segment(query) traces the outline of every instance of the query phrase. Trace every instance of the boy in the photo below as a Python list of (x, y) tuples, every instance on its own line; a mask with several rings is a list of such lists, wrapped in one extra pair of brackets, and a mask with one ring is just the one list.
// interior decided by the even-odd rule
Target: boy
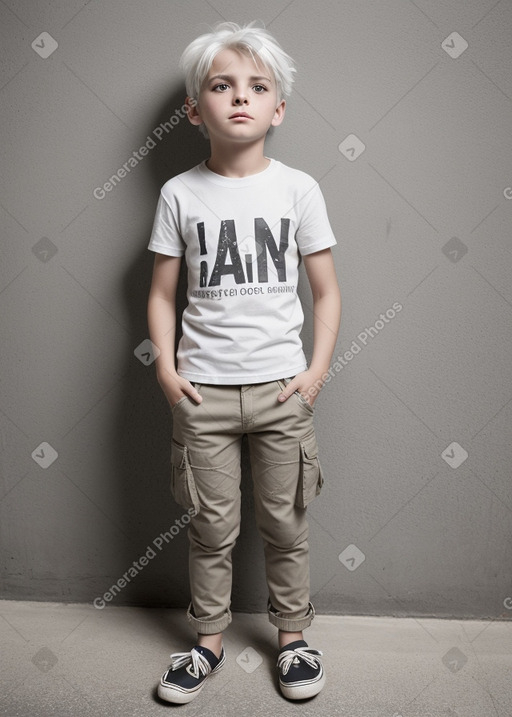
[[(221, 634), (231, 621), (231, 553), (240, 529), (240, 448), (243, 435), (247, 436), (251, 460), (257, 525), (264, 542), (269, 621), (278, 628), (278, 665), (281, 694), (292, 700), (316, 696), (326, 682), (320, 651), (308, 647), (301, 632), (310, 625), (315, 613), (309, 598), (308, 526), (305, 506), (318, 494), (323, 481), (313, 423), (313, 404), (333, 353), (340, 321), (341, 303), (330, 247), (336, 244), (319, 187), (311, 177), (264, 155), (264, 141), (269, 128), (281, 124), (294, 73), (293, 62), (269, 33), (252, 23), (243, 27), (221, 22), (213, 31), (194, 40), (182, 55), (181, 64), (186, 76), (188, 119), (210, 139), (210, 159), (168, 181), (162, 188), (149, 246), (156, 254), (148, 307), (150, 340), (161, 350), (156, 361), (157, 379), (171, 407), (174, 422), (171, 449), (171, 487), (174, 499), (192, 515), (188, 533), (191, 600), (186, 616), (199, 635), (191, 652), (171, 654), (172, 664), (160, 680), (158, 695), (172, 703), (188, 703), (201, 691), (209, 676), (223, 666), (225, 657)], [(307, 366), (300, 338), (303, 315), (297, 292), (298, 266), (302, 256), (311, 288), (314, 308), (314, 344), (311, 365)], [(176, 284), (183, 255), (188, 267), (188, 305), (183, 314), (183, 335), (178, 348), (176, 369), (174, 356)]]

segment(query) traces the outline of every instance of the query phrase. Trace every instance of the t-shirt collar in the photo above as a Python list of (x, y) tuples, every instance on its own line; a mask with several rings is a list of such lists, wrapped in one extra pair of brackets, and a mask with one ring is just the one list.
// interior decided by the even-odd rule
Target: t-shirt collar
[(197, 166), (198, 171), (202, 174), (205, 179), (215, 184), (227, 187), (243, 187), (255, 185), (268, 180), (270, 175), (275, 171), (279, 162), (273, 158), (269, 158), (270, 162), (268, 166), (263, 171), (243, 177), (228, 177), (216, 173), (210, 170), (206, 165), (206, 160)]

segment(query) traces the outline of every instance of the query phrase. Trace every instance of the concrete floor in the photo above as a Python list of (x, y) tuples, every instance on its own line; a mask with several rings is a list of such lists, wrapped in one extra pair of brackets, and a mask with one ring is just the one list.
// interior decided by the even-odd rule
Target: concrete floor
[(11, 717), (159, 716), (176, 709), (181, 716), (208, 715), (227, 717), (281, 716), (285, 715), (367, 717), (512, 717), (512, 623), (508, 621), (472, 621), (411, 618), (317, 616), (305, 636), (311, 646), (323, 650), (327, 677), (326, 687), (315, 699), (293, 704), (281, 697), (276, 682), (276, 631), (263, 615), (236, 614), (224, 638), (228, 662), (222, 671), (211, 677), (201, 694), (190, 705), (174, 706), (159, 702), (154, 688), (169, 662), (169, 653), (190, 650), (194, 636), (185, 621), (183, 611), (109, 606), (101, 611), (89, 605), (0, 601), (1, 678), (0, 715)]

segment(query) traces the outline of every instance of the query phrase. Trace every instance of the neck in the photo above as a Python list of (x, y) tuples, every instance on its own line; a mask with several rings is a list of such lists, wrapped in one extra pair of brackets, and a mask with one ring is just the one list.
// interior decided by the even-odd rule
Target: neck
[(212, 171), (223, 176), (240, 178), (264, 171), (269, 166), (269, 160), (265, 157), (263, 152), (264, 146), (264, 138), (256, 142), (245, 146), (211, 142), (211, 155), (207, 162), (207, 167)]

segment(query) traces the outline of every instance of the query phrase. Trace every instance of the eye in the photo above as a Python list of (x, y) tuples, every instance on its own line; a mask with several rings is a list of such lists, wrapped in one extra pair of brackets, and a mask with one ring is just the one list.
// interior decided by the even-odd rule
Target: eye
[(227, 88), (228, 90), (228, 85), (225, 83), (221, 83), (217, 85), (216, 84), (213, 88), (212, 87), (213, 91), (224, 92)]
[(258, 93), (262, 93), (266, 91), (266, 87), (262, 85), (258, 84), (253, 87), (253, 90)]

